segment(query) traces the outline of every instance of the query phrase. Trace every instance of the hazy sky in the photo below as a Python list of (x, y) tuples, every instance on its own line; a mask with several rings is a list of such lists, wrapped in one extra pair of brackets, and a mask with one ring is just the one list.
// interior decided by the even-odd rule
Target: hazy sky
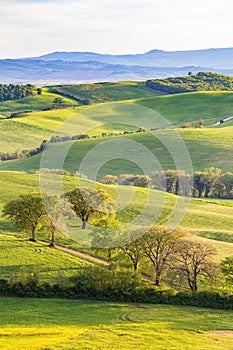
[(38, 55), (53, 51), (90, 51), (112, 53), (133, 53), (144, 52), (154, 49), (172, 50), (208, 48), (215, 47), (233, 47), (233, 22), (232, 18), (233, 10), (233, 4), (232, 0), (135, 0), (6, 0), (0, 0), (0, 57), (21, 57)]

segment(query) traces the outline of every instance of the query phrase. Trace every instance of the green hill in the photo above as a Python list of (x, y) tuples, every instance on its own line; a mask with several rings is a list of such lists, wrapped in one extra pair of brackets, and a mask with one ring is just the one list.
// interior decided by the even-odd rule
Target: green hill
[[(49, 139), (52, 132), (56, 130), (64, 121), (67, 121), (65, 129), (57, 130), (56, 134), (76, 135), (82, 133), (92, 136), (115, 132), (134, 131), (139, 127), (154, 128), (161, 126), (161, 121), (158, 115), (158, 112), (165, 117), (167, 121), (162, 122), (163, 126), (174, 124), (177, 126), (181, 125), (185, 122), (189, 122), (193, 127), (197, 119), (204, 119), (204, 126), (209, 126), (221, 119), (233, 115), (233, 93), (229, 92), (198, 92), (192, 93), (162, 96), (125, 102), (109, 103), (83, 107), (46, 111), (41, 111), (23, 114), (17, 118), (6, 120), (0, 120), (1, 135), (0, 148), (2, 152), (12, 152), (19, 150), (38, 147), (44, 139)], [(230, 125), (231, 121), (223, 125), (224, 127)], [(71, 119), (76, 114), (75, 120)], [(8, 103), (16, 103), (13, 100)], [(29, 106), (23, 108), (30, 109)], [(148, 110), (142, 107), (150, 108)]]

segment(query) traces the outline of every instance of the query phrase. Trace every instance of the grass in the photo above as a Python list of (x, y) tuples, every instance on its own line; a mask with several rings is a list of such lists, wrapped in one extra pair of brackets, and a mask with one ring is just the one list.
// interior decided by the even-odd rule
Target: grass
[(158, 305), (133, 305), (75, 300), (45, 300), (6, 298), (0, 298), (1, 313), (0, 320), (1, 330), (0, 334), (1, 340), (1, 348), (5, 350), (20, 349), (43, 350), (47, 349), (54, 350), (106, 350), (110, 348), (114, 350), (122, 349), (127, 350), (143, 349), (174, 350), (182, 349), (191, 350), (200, 350), (204, 348), (208, 350), (232, 350), (233, 337), (211, 335), (211, 331), (221, 330), (228, 331), (233, 329), (232, 315), (231, 311), (203, 309), (199, 308)]
[(62, 273), (63, 277), (68, 277), (76, 275), (78, 270), (87, 266), (87, 263), (83, 261), (54, 249), (52, 249), (42, 244), (30, 242), (24, 239), (7, 235), (0, 235), (0, 277), (8, 280), (15, 277), (20, 281), (22, 281), (26, 274), (31, 273), (34, 268), (38, 268), (40, 272), (40, 282), (58, 283), (58, 273)]
[[(192, 199), (189, 205), (185, 216), (182, 221), (180, 226), (188, 231), (192, 234), (201, 236), (205, 241), (206, 239), (218, 248), (218, 261), (227, 256), (232, 255), (233, 243), (232, 213), (233, 207), (231, 201), (211, 200)], [(133, 193), (131, 193), (132, 188), (125, 186), (118, 186), (117, 193), (115, 186), (102, 185), (98, 184), (103, 188), (114, 198), (118, 200), (118, 211), (117, 216), (120, 221), (125, 224), (137, 218), (145, 207), (148, 196), (147, 189), (133, 187)], [(39, 189), (38, 179), (38, 175), (31, 175), (23, 173), (0, 171), (0, 208), (7, 202), (28, 191)], [(164, 197), (161, 192), (150, 190), (151, 204), (147, 207), (147, 211), (144, 216), (143, 226), (150, 222), (154, 222), (157, 213), (159, 222), (166, 222), (174, 210), (177, 199), (176, 195), (166, 194), (166, 201), (163, 203)], [(69, 236), (82, 245), (88, 243), (90, 240), (89, 234), (91, 229), (85, 231), (81, 230), (81, 224), (78, 220), (74, 226), (69, 229)], [(0, 232), (3, 234), (16, 234), (9, 224), (4, 218), (0, 218)], [(64, 190), (74, 188), (77, 184), (75, 179), (71, 177), (64, 177), (63, 182)], [(44, 239), (49, 238), (41, 231), (39, 238)], [(47, 180), (55, 180), (55, 178), (50, 176)], [(62, 243), (72, 245), (71, 241)], [(85, 180), (80, 180), (85, 187)], [(128, 203), (126, 202), (128, 198), (131, 198)], [(159, 214), (160, 207), (163, 211)]]
[(88, 99), (92, 103), (99, 103), (115, 101), (136, 99), (137, 98), (144, 98), (151, 97), (165, 94), (159, 91), (156, 91), (147, 87), (146, 86), (145, 82), (123, 82), (111, 83), (106, 82), (106, 83), (87, 84), (73, 85), (62, 85), (49, 88), (51, 92), (58, 91), (67, 95), (71, 95), (78, 99)]

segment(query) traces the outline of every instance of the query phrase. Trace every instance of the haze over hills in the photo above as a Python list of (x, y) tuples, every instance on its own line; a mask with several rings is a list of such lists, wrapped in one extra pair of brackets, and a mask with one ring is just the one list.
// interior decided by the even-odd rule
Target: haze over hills
[(50, 61), (58, 60), (67, 61), (77, 61), (81, 62), (86, 61), (97, 61), (112, 64), (145, 66), (162, 67), (176, 67), (193, 66), (197, 67), (199, 66), (220, 69), (233, 69), (233, 48), (221, 48), (219, 49), (191, 50), (189, 51), (174, 51), (152, 50), (143, 54), (128, 54), (120, 55), (102, 54), (90, 52), (54, 52), (39, 57), (39, 59)]
[(171, 52), (159, 50), (153, 50), (143, 54), (129, 54), (121, 55), (101, 54), (90, 52), (54, 52), (39, 57), (18, 59), (4, 59), (0, 60), (0, 83), (25, 83), (29, 82), (43, 85), (76, 83), (113, 81), (139, 81), (156, 78), (165, 78), (175, 76), (182, 76), (187, 75), (188, 71), (195, 73), (202, 71), (216, 72), (229, 75), (233, 75), (233, 48), (227, 48), (225, 49), (215, 49), (184, 51), (177, 51)]

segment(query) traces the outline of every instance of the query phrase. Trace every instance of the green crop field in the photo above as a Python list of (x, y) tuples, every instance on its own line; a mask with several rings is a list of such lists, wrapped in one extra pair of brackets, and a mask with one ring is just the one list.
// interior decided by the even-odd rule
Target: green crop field
[(171, 349), (178, 350), (182, 349), (189, 350), (231, 350), (233, 345), (233, 332), (232, 311), (215, 310), (187, 307), (179, 307), (160, 305), (133, 305), (75, 300), (63, 300), (0, 298), (1, 314), (0, 318), (1, 332), (1, 348), (5, 350), (19, 349), (43, 350), (47, 349), (54, 350), (105, 350), (109, 349), (118, 350), (153, 349), (164, 350)]

